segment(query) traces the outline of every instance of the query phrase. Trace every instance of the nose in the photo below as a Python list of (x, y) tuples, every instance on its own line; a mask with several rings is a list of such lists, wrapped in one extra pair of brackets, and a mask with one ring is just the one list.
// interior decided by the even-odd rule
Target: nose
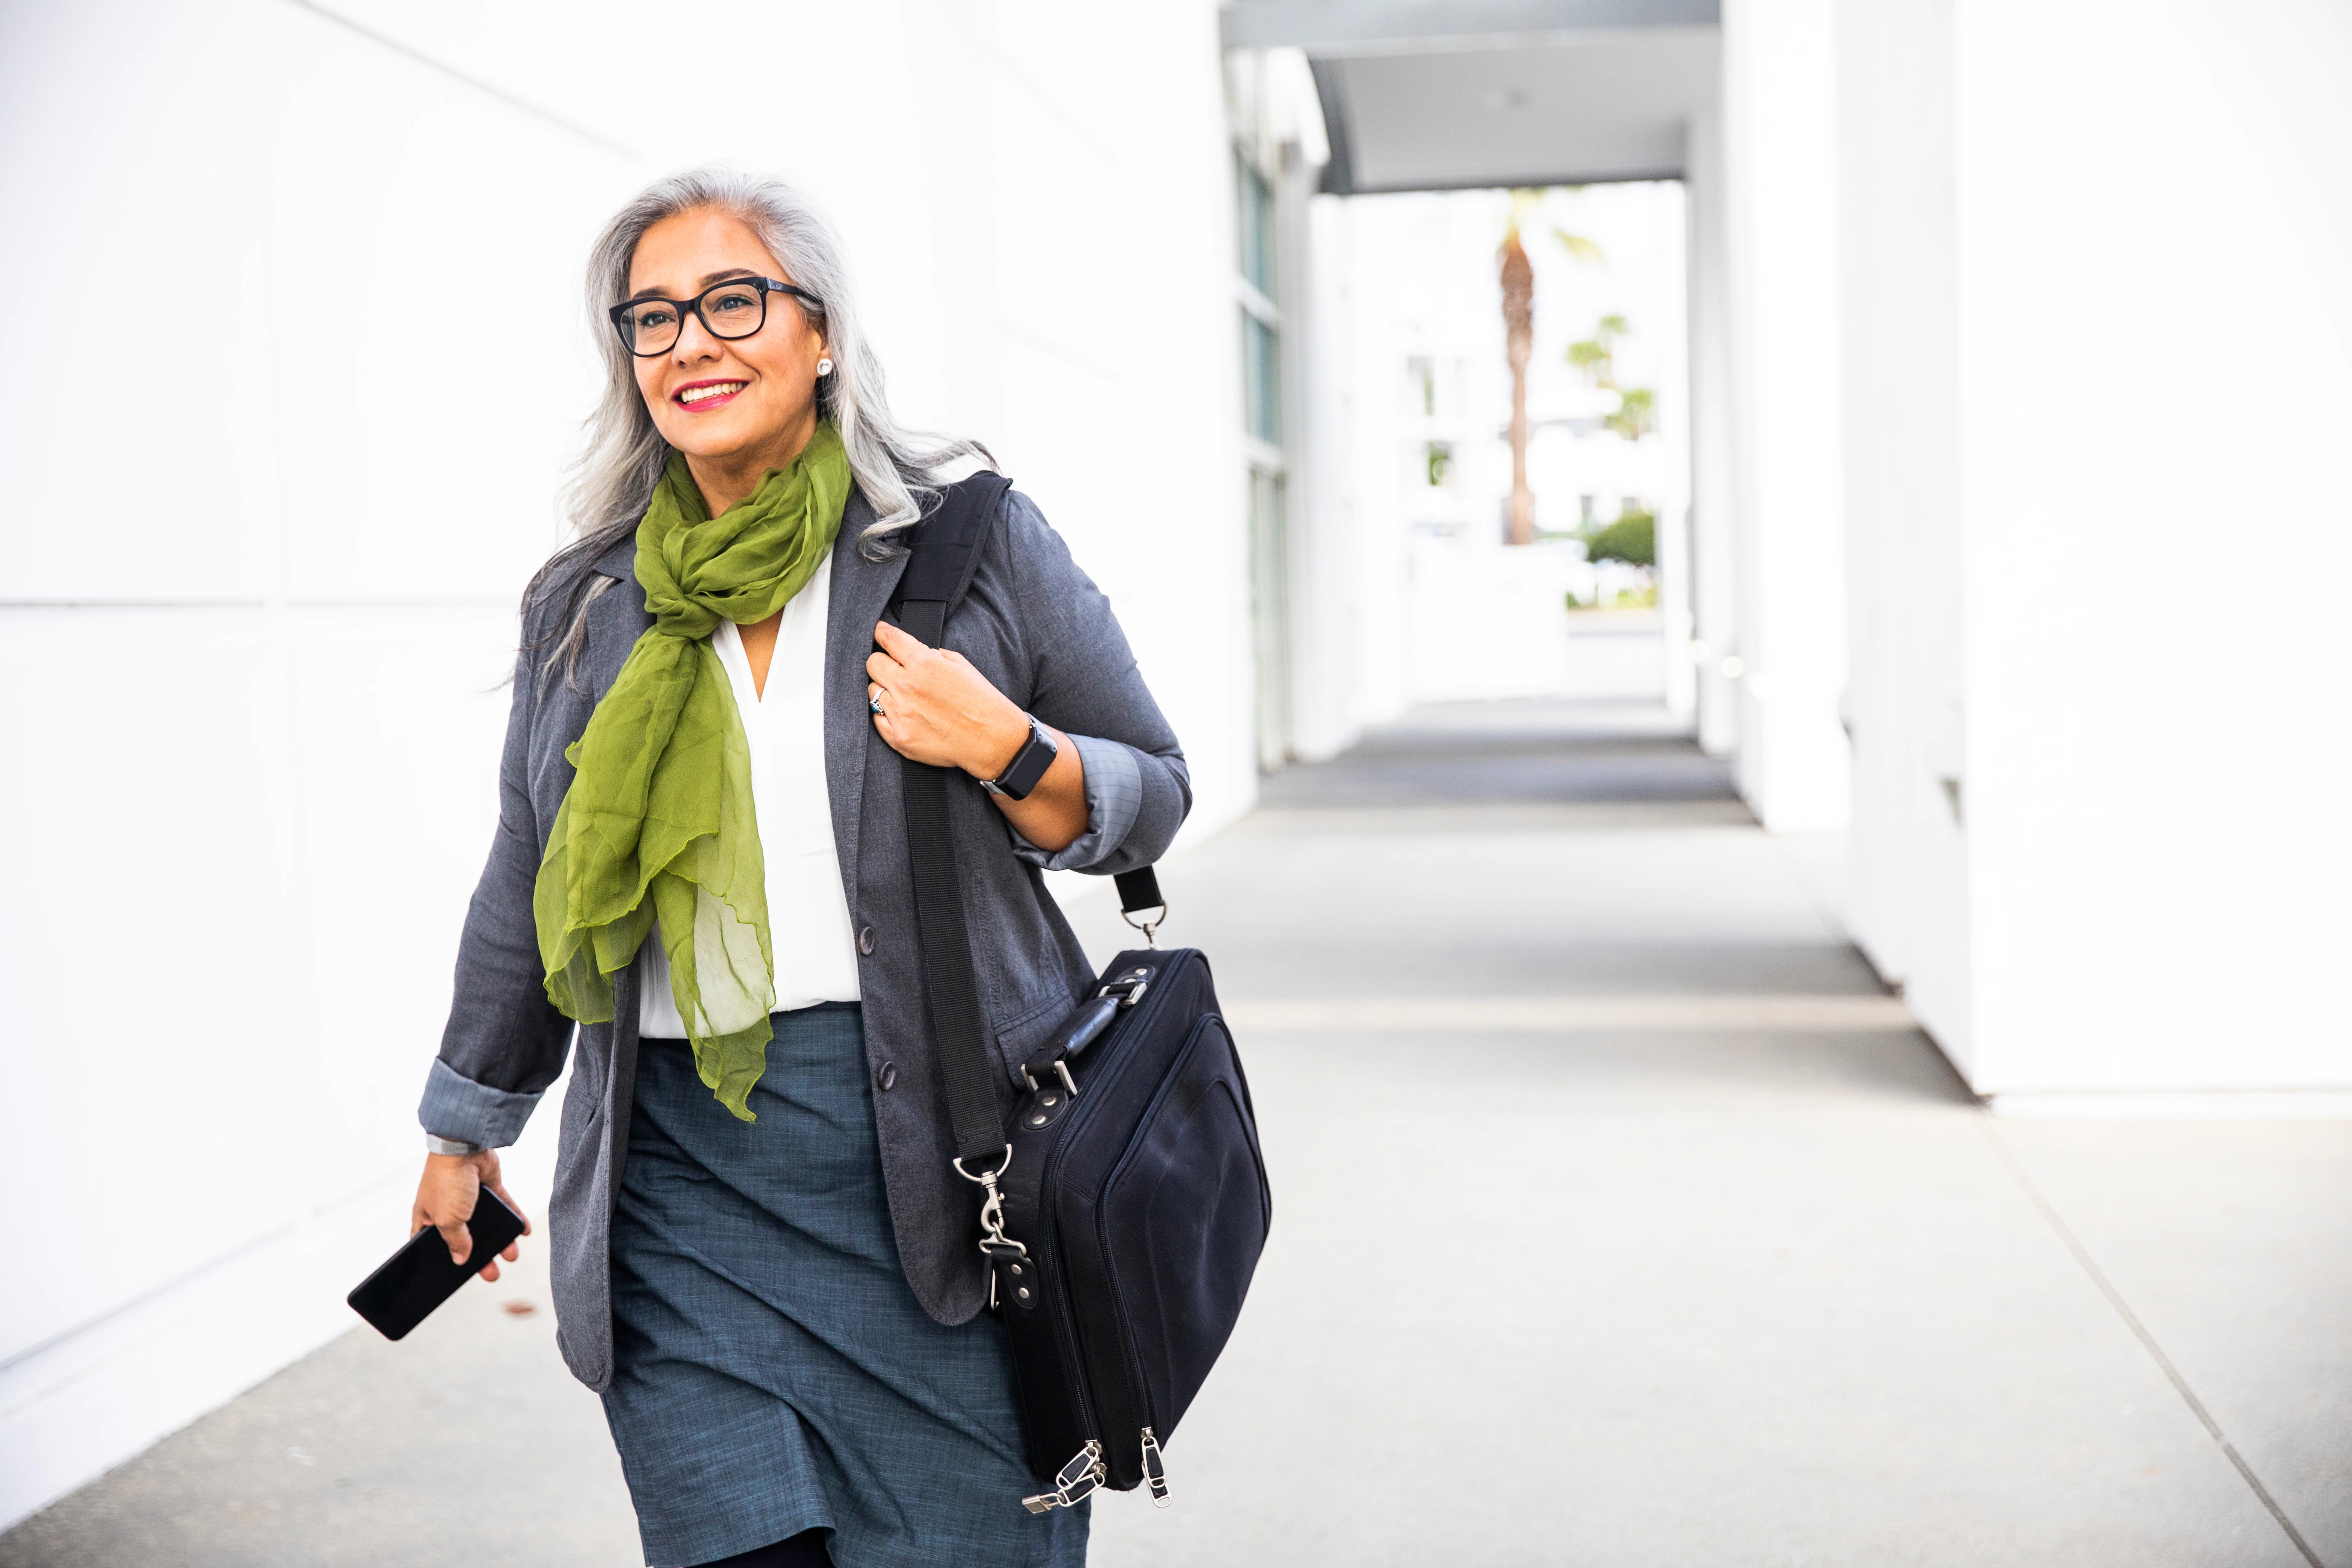
[(698, 311), (688, 310), (684, 314), (671, 353), (676, 362), (682, 364), (699, 359), (715, 357), (719, 351), (720, 341), (709, 332)]

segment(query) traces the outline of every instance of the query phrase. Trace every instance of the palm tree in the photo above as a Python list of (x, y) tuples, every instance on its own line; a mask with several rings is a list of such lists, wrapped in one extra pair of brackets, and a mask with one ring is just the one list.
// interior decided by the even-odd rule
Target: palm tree
[[(1498, 257), (1507, 363), (1512, 375), (1512, 408), (1508, 434), (1512, 455), (1513, 479), (1509, 500), (1508, 543), (1516, 546), (1533, 543), (1533, 495), (1528, 482), (1527, 369), (1533, 353), (1533, 270), (1520, 237), (1523, 225), (1548, 193), (1548, 188), (1513, 188), (1506, 231)], [(1553, 233), (1573, 258), (1597, 262), (1603, 260), (1600, 246), (1589, 238), (1555, 226)]]
[(1533, 271), (1519, 235), (1524, 218), (1542, 196), (1542, 190), (1517, 189), (1511, 192), (1511, 206), (1500, 255), (1500, 277), (1507, 362), (1512, 376), (1512, 408), (1508, 430), (1513, 474), (1509, 502), (1508, 543), (1517, 546), (1533, 542), (1533, 496), (1527, 481), (1528, 461), (1527, 369), (1532, 354)]

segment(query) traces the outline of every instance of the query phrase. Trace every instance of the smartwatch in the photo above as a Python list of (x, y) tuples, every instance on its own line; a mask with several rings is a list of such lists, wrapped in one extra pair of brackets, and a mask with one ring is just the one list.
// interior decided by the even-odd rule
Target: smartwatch
[(1042, 779), (1059, 753), (1055, 741), (1034, 717), (1026, 715), (1030, 727), (1029, 739), (996, 780), (980, 779), (982, 788), (991, 794), (1015, 800), (1024, 799)]

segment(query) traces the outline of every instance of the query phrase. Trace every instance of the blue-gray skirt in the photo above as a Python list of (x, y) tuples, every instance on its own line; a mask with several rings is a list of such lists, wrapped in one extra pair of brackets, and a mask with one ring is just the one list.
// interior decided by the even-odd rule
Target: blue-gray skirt
[(611, 1226), (615, 1370), (604, 1404), (632, 1493), (649, 1564), (698, 1565), (821, 1528), (839, 1568), (987, 1568), (1083, 1564), (1089, 1522), (1085, 1507), (1032, 1517), (1018, 1500), (1038, 1489), (1023, 1461), (1015, 1388), (1001, 1325), (986, 1314), (953, 1329), (937, 1323), (919, 1307), (901, 1270), (885, 1192), (858, 1007), (830, 1004), (776, 1016), (765, 1073), (749, 1100), (757, 1122), (737, 1121), (699, 1080), (685, 1043), (646, 1039), (640, 1047), (627, 1161)]

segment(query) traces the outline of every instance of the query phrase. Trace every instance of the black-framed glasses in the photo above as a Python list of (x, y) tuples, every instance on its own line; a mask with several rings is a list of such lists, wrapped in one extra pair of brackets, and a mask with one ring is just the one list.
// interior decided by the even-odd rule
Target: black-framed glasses
[(754, 335), (764, 326), (768, 294), (780, 293), (793, 296), (812, 311), (822, 315), (822, 302), (809, 291), (776, 279), (756, 277), (727, 280), (712, 286), (693, 300), (636, 299), (614, 306), (607, 312), (626, 351), (638, 357), (653, 357), (668, 352), (677, 342), (688, 311), (697, 316), (712, 337), (732, 341)]

